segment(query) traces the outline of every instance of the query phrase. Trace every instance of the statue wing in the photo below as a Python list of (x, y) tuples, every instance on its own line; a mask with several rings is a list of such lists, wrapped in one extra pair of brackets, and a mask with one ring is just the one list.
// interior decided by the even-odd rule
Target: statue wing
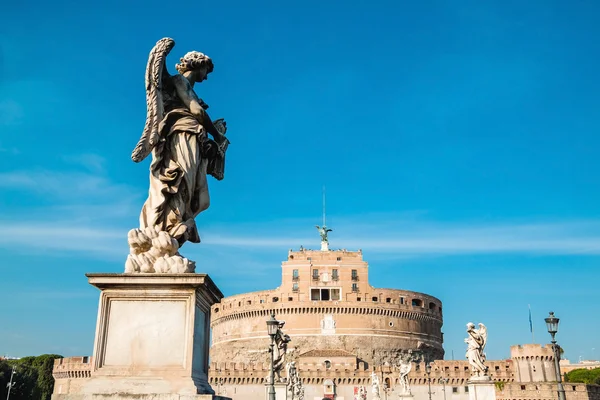
[(131, 157), (134, 162), (139, 162), (145, 159), (155, 146), (159, 139), (159, 124), (163, 117), (164, 112), (162, 94), (163, 79), (170, 76), (167, 70), (165, 62), (167, 56), (175, 44), (174, 40), (170, 38), (163, 38), (157, 42), (150, 52), (147, 65), (145, 78), (146, 90), (147, 116), (145, 126), (141, 137), (133, 151)]
[(481, 347), (481, 351), (483, 352), (487, 343), (487, 330), (486, 326), (482, 323), (479, 323), (479, 334), (481, 338), (482, 342)]

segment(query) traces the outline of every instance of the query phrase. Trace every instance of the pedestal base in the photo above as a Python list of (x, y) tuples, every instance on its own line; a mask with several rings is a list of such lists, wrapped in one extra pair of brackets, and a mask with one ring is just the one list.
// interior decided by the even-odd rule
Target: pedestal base
[(87, 274), (90, 283), (101, 290), (91, 377), (83, 386), (77, 395), (60, 395), (55, 400), (106, 400), (110, 399), (163, 400), (210, 400), (218, 398), (207, 381), (210, 315), (210, 306), (222, 299), (222, 294), (206, 274), (158, 274)]
[(485, 376), (486, 377), (478, 377), (472, 378), (468, 381), (469, 395), (469, 400), (496, 400), (496, 390), (494, 382), (489, 377)]
[[(274, 384), (275, 392), (275, 399), (278, 400), (286, 400), (287, 398), (287, 385), (284, 383), (276, 383)], [(269, 384), (265, 384), (265, 398), (266, 400), (270, 400), (269, 397), (269, 390), (270, 386)]]

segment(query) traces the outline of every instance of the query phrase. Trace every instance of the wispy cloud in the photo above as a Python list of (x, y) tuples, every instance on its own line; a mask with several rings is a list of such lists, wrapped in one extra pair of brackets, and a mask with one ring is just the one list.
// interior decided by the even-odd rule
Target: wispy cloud
[(108, 197), (112, 197), (118, 193), (121, 196), (130, 192), (130, 188), (126, 185), (118, 184), (113, 182), (106, 177), (101, 175), (84, 172), (74, 171), (69, 171), (65, 172), (39, 169), (41, 170), (25, 171), (27, 170), (0, 173), (0, 188), (7, 188), (23, 190), (46, 194), (61, 198), (76, 198), (85, 197), (89, 198)]
[(106, 161), (105, 158), (93, 153), (83, 153), (83, 154), (63, 156), (63, 160), (68, 163), (84, 167), (87, 170), (93, 173), (103, 173), (105, 169), (105, 165)]

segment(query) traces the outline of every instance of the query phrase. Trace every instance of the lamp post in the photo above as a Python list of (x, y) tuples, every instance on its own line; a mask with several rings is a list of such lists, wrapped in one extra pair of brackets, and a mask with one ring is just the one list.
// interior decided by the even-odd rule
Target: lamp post
[(566, 400), (565, 392), (564, 388), (562, 384), (562, 380), (560, 370), (560, 348), (557, 344), (555, 337), (558, 330), (559, 318), (554, 317), (554, 312), (550, 312), (548, 317), (545, 320), (547, 327), (552, 339), (551, 343), (553, 348), (557, 383), (558, 389), (558, 396), (559, 400)]
[(445, 384), (449, 381), (448, 380), (447, 378), (440, 378), (439, 381), (443, 386), (444, 400), (446, 400)]
[(13, 382), (13, 377), (16, 372), (16, 368), (17, 367), (13, 366), (11, 374), (9, 383), (7, 385), (8, 391), (7, 396), (7, 400), (9, 400), (12, 387), (17, 383), (15, 382)]
[(275, 318), (274, 310), (272, 311), (270, 319), (266, 321), (267, 327), (267, 332), (271, 339), (270, 348), (271, 357), (270, 378), (270, 382), (268, 392), (268, 400), (276, 400), (276, 396), (274, 384), (274, 345), (275, 337), (277, 333), (279, 322)]
[(431, 380), (430, 376), (431, 372), (431, 366), (429, 362), (427, 362), (426, 367), (426, 373), (428, 377), (428, 390), (429, 400), (433, 399), (432, 398), (431, 385)]

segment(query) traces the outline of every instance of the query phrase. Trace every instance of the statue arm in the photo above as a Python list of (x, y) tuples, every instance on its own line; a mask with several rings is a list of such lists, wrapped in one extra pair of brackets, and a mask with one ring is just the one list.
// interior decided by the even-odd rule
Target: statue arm
[(206, 129), (219, 143), (223, 141), (224, 137), (216, 128), (209, 117), (207, 112), (202, 106), (191, 85), (184, 79), (178, 78), (180, 79), (175, 79), (175, 85), (177, 93), (180, 98), (191, 112)]

